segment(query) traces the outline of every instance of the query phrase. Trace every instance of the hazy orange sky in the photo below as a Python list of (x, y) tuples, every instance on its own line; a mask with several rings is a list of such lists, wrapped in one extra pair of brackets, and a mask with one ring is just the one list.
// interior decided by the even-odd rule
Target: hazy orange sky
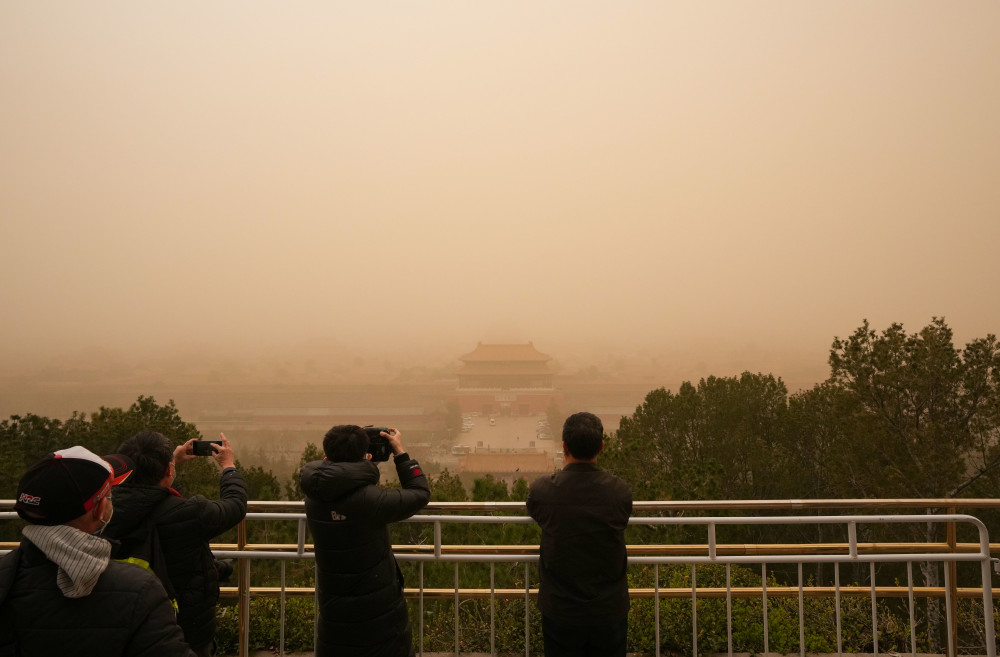
[(1000, 4), (996, 0), (589, 2), (0, 2), (0, 355), (10, 367), (25, 367), (97, 345), (108, 354), (158, 354), (195, 343), (252, 354), (293, 348), (318, 340), (348, 350), (462, 354), (481, 341), (533, 340), (546, 353), (645, 349), (715, 366), (717, 355), (758, 351), (778, 363), (804, 356), (822, 370), (832, 337), (849, 333), (867, 317), (877, 329), (899, 320), (912, 332), (943, 314), (961, 342), (1000, 330)]

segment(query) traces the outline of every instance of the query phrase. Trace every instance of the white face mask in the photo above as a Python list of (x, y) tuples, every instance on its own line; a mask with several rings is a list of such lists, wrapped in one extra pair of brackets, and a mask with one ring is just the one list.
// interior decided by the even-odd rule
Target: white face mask
[(113, 516), (114, 509), (109, 499), (109, 504), (106, 506), (109, 510), (106, 515), (106, 517), (102, 516), (101, 520), (102, 526), (94, 532), (94, 535), (101, 535)]

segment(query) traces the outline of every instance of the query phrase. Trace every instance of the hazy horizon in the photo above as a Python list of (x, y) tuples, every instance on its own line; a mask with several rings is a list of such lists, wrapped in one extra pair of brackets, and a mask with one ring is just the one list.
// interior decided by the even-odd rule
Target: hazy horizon
[(528, 342), (570, 366), (627, 367), (672, 381), (751, 371), (771, 372), (797, 386), (824, 379), (830, 342), (853, 332), (866, 317), (876, 331), (900, 321), (911, 334), (942, 315), (955, 332), (956, 345), (1000, 330), (996, 246), (1000, 240), (1000, 3), (907, 1), (730, 2), (284, 3), (141, 4), (117, 2), (0, 5), (0, 309), (0, 359), (7, 374), (41, 371), (54, 363), (89, 362), (95, 367), (216, 355), (250, 362), (359, 357), (425, 366), (446, 362), (485, 342)]

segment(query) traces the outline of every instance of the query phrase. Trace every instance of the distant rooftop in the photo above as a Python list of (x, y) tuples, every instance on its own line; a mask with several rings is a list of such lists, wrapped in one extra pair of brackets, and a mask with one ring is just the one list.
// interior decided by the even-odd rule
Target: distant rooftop
[(517, 344), (486, 344), (479, 342), (475, 350), (460, 357), (461, 362), (547, 362), (553, 359), (549, 355), (539, 352), (531, 341), (527, 343)]
[(502, 473), (545, 474), (553, 472), (555, 468), (554, 460), (551, 456), (543, 452), (527, 453), (487, 453), (479, 452), (466, 455), (461, 461), (459, 468), (459, 472), (482, 473), (490, 473), (495, 474)]

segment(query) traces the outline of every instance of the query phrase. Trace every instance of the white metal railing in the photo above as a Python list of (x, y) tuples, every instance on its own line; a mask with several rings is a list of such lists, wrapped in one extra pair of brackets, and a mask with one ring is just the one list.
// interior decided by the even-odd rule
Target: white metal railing
[[(803, 564), (824, 563), (834, 565), (834, 591), (838, 656), (842, 654), (840, 565), (869, 563), (874, 653), (879, 654), (875, 574), (875, 563), (905, 563), (907, 567), (907, 606), (909, 614), (911, 652), (916, 654), (915, 591), (912, 566), (914, 562), (949, 563), (962, 562), (979, 563), (984, 616), (983, 623), (987, 657), (996, 657), (990, 546), (987, 527), (974, 516), (961, 514), (935, 515), (880, 515), (719, 517), (632, 517), (629, 524), (650, 526), (677, 525), (705, 526), (708, 538), (706, 554), (675, 556), (629, 556), (629, 564), (652, 564), (654, 571), (654, 589), (655, 655), (660, 655), (660, 601), (663, 596), (660, 588), (659, 567), (666, 564), (687, 564), (691, 566), (692, 654), (698, 656), (698, 635), (696, 566), (700, 564), (721, 564), (726, 566), (726, 619), (728, 654), (733, 655), (732, 603), (734, 595), (730, 567), (735, 564), (759, 564), (761, 569), (762, 627), (765, 653), (769, 652), (767, 564), (796, 564), (798, 577), (797, 587), (800, 655), (805, 656), (805, 630)], [(495, 637), (496, 605), (495, 564), (517, 562), (525, 563), (525, 654), (530, 655), (530, 598), (534, 592), (530, 585), (530, 568), (538, 559), (537, 552), (525, 554), (482, 554), (460, 551), (445, 553), (441, 540), (443, 523), (483, 524), (532, 524), (533, 520), (527, 516), (420, 515), (403, 522), (433, 524), (434, 543), (423, 553), (396, 552), (398, 561), (419, 563), (419, 584), (415, 595), (419, 609), (419, 653), (424, 655), (424, 564), (428, 562), (451, 562), (455, 563), (454, 586), (455, 616), (455, 654), (460, 654), (459, 615), (461, 601), (459, 563), (490, 563), (490, 651), (496, 655)], [(817, 554), (813, 553), (756, 555), (720, 554), (715, 530), (721, 525), (811, 525), (844, 525), (848, 538), (844, 552), (836, 554)], [(859, 553), (858, 525), (881, 525), (902, 523), (925, 525), (929, 523), (963, 524), (975, 528), (978, 535), (978, 547), (966, 552), (922, 552)], [(217, 557), (240, 559), (243, 566), (238, 587), (240, 622), (240, 655), (246, 655), (249, 643), (249, 563), (254, 559), (280, 560), (280, 654), (284, 655), (285, 604), (286, 600), (285, 564), (288, 560), (315, 558), (306, 543), (306, 518), (304, 513), (247, 513), (247, 520), (284, 520), (298, 522), (297, 543), (284, 550), (262, 550), (258, 549), (214, 550)], [(944, 568), (947, 627), (953, 627), (952, 598), (955, 587), (949, 568)], [(499, 510), (523, 509), (523, 503), (478, 504), (478, 507)], [(948, 631), (949, 654), (956, 655), (957, 647), (954, 632)], [(15, 518), (14, 513), (0, 511), (0, 519)]]
[[(660, 656), (660, 615), (659, 566), (665, 564), (691, 564), (692, 650), (694, 657), (698, 656), (698, 638), (696, 566), (700, 564), (726, 564), (727, 645), (729, 657), (733, 655), (732, 601), (731, 565), (736, 564), (761, 564), (764, 653), (769, 652), (767, 564), (798, 564), (798, 610), (800, 656), (805, 657), (803, 563), (825, 563), (834, 565), (838, 655), (842, 655), (840, 565), (852, 563), (869, 563), (870, 573), (874, 654), (879, 654), (875, 575), (875, 563), (906, 563), (911, 652), (916, 654), (916, 628), (912, 563), (976, 562), (980, 564), (987, 657), (997, 657), (992, 602), (990, 542), (987, 527), (972, 515), (951, 514), (946, 515), (874, 515), (723, 517), (632, 517), (631, 525), (699, 525), (708, 528), (708, 554), (703, 556), (629, 556), (629, 564), (651, 564), (654, 568), (654, 589), (655, 655)], [(455, 563), (455, 654), (459, 654), (459, 562), (490, 563), (490, 654), (495, 654), (495, 602), (494, 567), (497, 562), (525, 562), (525, 655), (530, 655), (529, 625), (530, 565), (538, 561), (538, 554), (504, 554), (442, 553), (441, 523), (506, 524), (531, 524), (533, 520), (527, 516), (421, 515), (403, 522), (432, 523), (434, 538), (433, 552), (428, 554), (396, 554), (397, 560), (419, 562), (419, 653), (423, 655), (424, 585), (423, 563), (435, 561)], [(720, 525), (789, 525), (793, 524), (845, 525), (848, 533), (847, 551), (842, 554), (719, 555), (715, 529)], [(978, 551), (965, 553), (902, 553), (858, 554), (857, 525), (901, 524), (958, 523), (974, 527), (978, 533)], [(221, 558), (280, 559), (314, 558), (313, 553), (306, 550), (305, 513), (248, 513), (247, 519), (281, 519), (299, 521), (298, 544), (294, 551), (215, 551)], [(952, 626), (951, 584), (947, 567), (945, 573), (946, 610), (948, 626)], [(281, 621), (283, 654), (284, 604), (284, 569), (282, 565)], [(949, 654), (956, 655), (956, 637), (949, 631)], [(244, 635), (241, 645), (249, 638)], [(249, 613), (248, 607), (240, 613)]]

